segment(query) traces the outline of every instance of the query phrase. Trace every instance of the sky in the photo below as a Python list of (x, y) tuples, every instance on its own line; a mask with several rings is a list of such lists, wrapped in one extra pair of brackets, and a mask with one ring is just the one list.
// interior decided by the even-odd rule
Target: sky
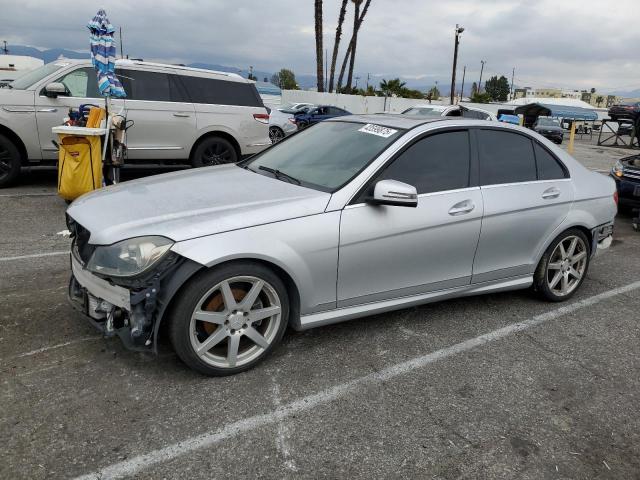
[[(385, 77), (400, 76), (430, 85), (436, 79), (450, 78), (455, 24), (465, 27), (460, 44), (458, 80), (462, 77), (462, 66), (467, 65), (467, 84), (479, 78), (481, 59), (486, 61), (483, 78), (496, 74), (511, 77), (512, 68), (516, 68), (515, 85), (522, 86), (583, 89), (596, 88), (603, 91), (640, 89), (640, 63), (637, 52), (640, 41), (640, 0), (597, 1), (588, 0), (373, 0), (360, 32), (355, 72), (363, 78), (371, 74), (373, 84)], [(125, 52), (134, 57), (183, 63), (202, 62), (268, 71), (290, 68), (297, 74), (313, 74), (315, 70), (314, 0), (123, 0), (46, 2), (41, 0), (0, 0), (0, 41), (45, 48), (87, 49), (88, 37), (84, 26), (100, 7), (105, 8), (112, 23), (123, 28)], [(324, 47), (332, 51), (340, 0), (324, 0)], [(351, 34), (353, 9), (350, 1), (340, 58)]]

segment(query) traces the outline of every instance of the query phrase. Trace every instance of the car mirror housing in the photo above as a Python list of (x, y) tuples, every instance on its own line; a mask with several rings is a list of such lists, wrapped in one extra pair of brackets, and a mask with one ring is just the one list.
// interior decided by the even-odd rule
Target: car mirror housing
[(64, 96), (68, 95), (68, 91), (66, 87), (63, 83), (59, 82), (53, 82), (46, 85), (44, 89), (45, 95), (51, 98), (55, 98), (59, 96)]
[(381, 180), (375, 184), (373, 197), (369, 198), (369, 203), (380, 205), (400, 206), (411, 207), (417, 207), (418, 201), (417, 191), (415, 187), (399, 181), (393, 180)]

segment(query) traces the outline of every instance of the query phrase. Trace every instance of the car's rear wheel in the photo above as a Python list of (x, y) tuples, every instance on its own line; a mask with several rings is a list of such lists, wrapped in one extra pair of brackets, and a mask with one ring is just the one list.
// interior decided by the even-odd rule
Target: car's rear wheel
[(284, 132), (281, 128), (277, 127), (270, 127), (269, 130), (269, 136), (272, 143), (274, 144), (280, 141), (285, 138), (285, 136)]
[(0, 188), (8, 186), (12, 184), (20, 174), (21, 164), (21, 156), (19, 150), (11, 140), (5, 136), (0, 134)]
[(577, 229), (570, 229), (563, 233), (550, 245), (541, 259), (534, 276), (534, 288), (545, 299), (551, 301), (564, 301), (573, 296), (585, 279), (589, 267), (590, 251), (589, 243), (585, 234)]
[(194, 167), (212, 166), (237, 162), (239, 160), (237, 151), (229, 140), (218, 136), (210, 136), (202, 140), (195, 149), (192, 156), (191, 162)]
[(198, 276), (185, 287), (174, 308), (170, 328), (170, 337), (177, 354), (188, 366), (205, 375), (218, 376), (234, 374), (251, 368), (263, 360), (280, 341), (287, 325), (289, 309), (287, 291), (279, 277), (262, 265), (242, 262), (228, 265), (221, 268), (208, 271)]

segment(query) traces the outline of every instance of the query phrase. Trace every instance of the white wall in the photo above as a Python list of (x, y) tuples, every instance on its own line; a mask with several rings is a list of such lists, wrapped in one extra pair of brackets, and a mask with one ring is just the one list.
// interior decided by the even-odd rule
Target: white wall
[[(303, 102), (317, 104), (323, 104), (337, 106), (355, 114), (390, 112), (401, 112), (414, 105), (429, 105), (428, 101), (424, 100), (390, 97), (386, 98), (380, 97), (326, 93), (297, 90), (282, 90), (282, 103), (292, 102), (290, 103)], [(442, 104), (445, 102), (439, 101), (433, 101), (432, 104)]]

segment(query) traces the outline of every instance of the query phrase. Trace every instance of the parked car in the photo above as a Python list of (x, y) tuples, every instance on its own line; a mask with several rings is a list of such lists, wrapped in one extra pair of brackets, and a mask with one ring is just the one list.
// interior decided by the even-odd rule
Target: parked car
[(408, 115), (424, 117), (461, 117), (484, 120), (497, 121), (496, 117), (493, 113), (480, 109), (459, 105), (417, 105), (407, 109), (402, 112), (403, 115)]
[(298, 128), (305, 128), (325, 120), (346, 115), (350, 115), (350, 112), (340, 108), (328, 105), (321, 105), (308, 108), (305, 108), (295, 114), (295, 120)]
[[(268, 115), (253, 83), (235, 74), (129, 60), (117, 60), (116, 71), (128, 95), (125, 100), (112, 99), (114, 111), (126, 110), (127, 119), (134, 122), (127, 135), (128, 163), (175, 163), (202, 166), (239, 161), (241, 156), (257, 153), (271, 144), (268, 135)], [(51, 128), (61, 124), (70, 107), (76, 108), (83, 104), (105, 105), (98, 92), (96, 74), (89, 60), (58, 60), (26, 74), (0, 90), (0, 186), (8, 185), (19, 175), (20, 166), (55, 165), (57, 158), (57, 150)]]
[(276, 143), (291, 134), (297, 132), (297, 126), (293, 114), (285, 113), (278, 108), (266, 106), (269, 116), (269, 136), (272, 143)]
[(622, 206), (636, 208), (640, 208), (640, 155), (628, 156), (617, 161), (610, 173), (611, 176), (615, 181), (621, 207)]
[(227, 375), (251, 368), (266, 357), (278, 343), (288, 325), (301, 330), (447, 298), (532, 287), (545, 299), (558, 302), (572, 297), (584, 280), (593, 254), (610, 245), (617, 202), (613, 180), (585, 168), (570, 155), (529, 129), (477, 120), (419, 119), (398, 115), (366, 115), (335, 118), (305, 130), (236, 165), (224, 165), (200, 171), (181, 171), (118, 184), (82, 196), (67, 209), (67, 225), (73, 236), (70, 299), (106, 335), (119, 335), (129, 347), (153, 349), (165, 329), (179, 357), (192, 368), (207, 375)]
[(547, 117), (539, 117), (536, 121), (533, 126), (533, 130), (557, 144), (561, 144), (563, 140), (564, 131), (558, 119)]
[(314, 106), (315, 105), (311, 103), (307, 103), (301, 102), (303, 103), (286, 103), (281, 106), (280, 109), (283, 113), (294, 114), (302, 111)]
[(609, 108), (608, 113), (612, 121), (617, 121), (621, 119), (631, 119), (635, 124), (640, 118), (640, 102), (634, 102), (636, 103), (622, 104), (617, 104), (613, 105)]

